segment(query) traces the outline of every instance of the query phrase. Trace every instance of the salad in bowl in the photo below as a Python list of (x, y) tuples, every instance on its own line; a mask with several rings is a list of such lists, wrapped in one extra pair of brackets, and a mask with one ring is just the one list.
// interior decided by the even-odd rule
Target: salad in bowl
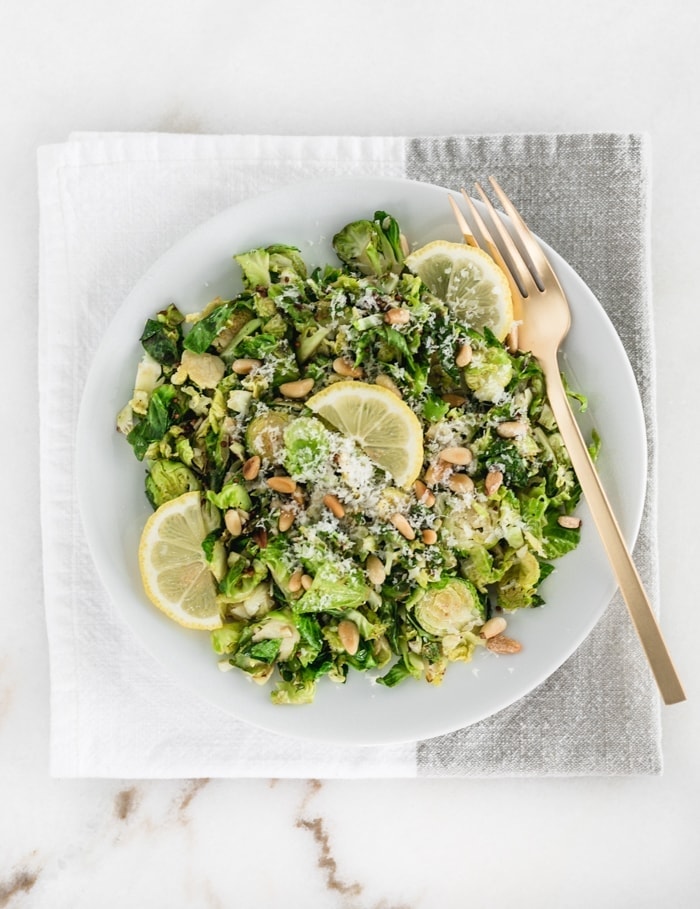
[(534, 357), (512, 347), (513, 310), (506, 278), (485, 252), (440, 239), (412, 252), (395, 218), (381, 211), (339, 229), (332, 242), (339, 261), (309, 270), (297, 248), (278, 244), (237, 253), (244, 289), (230, 299), (217, 298), (199, 313), (184, 315), (173, 303), (147, 320), (141, 338), (143, 350), (131, 398), (118, 415), (116, 424), (145, 468), (145, 493), (154, 510), (142, 533), (138, 558), (144, 588), (152, 603), (181, 625), (210, 634), (217, 665), (268, 687), (274, 704), (311, 703), (320, 679), (343, 683), (351, 672), (369, 673), (374, 682), (389, 688), (411, 678), (439, 685), (451, 664), (469, 662), (479, 650), (517, 654), (521, 644), (505, 634), (509, 613), (542, 605), (540, 587), (556, 559), (578, 546), (581, 522), (574, 514), (581, 492), (546, 398), (543, 375)]

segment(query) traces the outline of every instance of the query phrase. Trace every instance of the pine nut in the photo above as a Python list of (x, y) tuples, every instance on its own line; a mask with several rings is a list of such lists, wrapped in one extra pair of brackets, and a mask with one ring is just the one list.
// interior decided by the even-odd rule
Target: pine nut
[(456, 473), (451, 475), (447, 481), (447, 485), (451, 491), (460, 494), (467, 494), (473, 492), (474, 488), (474, 481), (466, 474)]
[(383, 374), (378, 374), (375, 379), (375, 383), (385, 388), (390, 391), (398, 397), (402, 399), (402, 394), (399, 388), (396, 384), (390, 377)]
[(429, 545), (434, 545), (437, 541), (437, 534), (432, 528), (427, 528), (422, 531), (422, 540), (424, 544)]
[(356, 653), (359, 647), (360, 638), (359, 631), (356, 624), (349, 620), (342, 620), (338, 626), (338, 635), (341, 643), (348, 654), (352, 656)]
[(361, 379), (364, 375), (364, 370), (358, 366), (354, 366), (352, 362), (346, 358), (340, 357), (334, 360), (332, 365), (335, 372), (339, 375), (355, 379)]
[(400, 247), (404, 257), (408, 257), (410, 253), (410, 247), (406, 236), (401, 232), (399, 236)]
[(431, 487), (442, 481), (445, 477), (448, 471), (449, 467), (446, 462), (438, 461), (429, 466), (424, 475), (424, 480), (427, 486)]
[(292, 478), (285, 476), (275, 476), (270, 478), (266, 481), (268, 487), (277, 492), (285, 494), (292, 494), (296, 489), (296, 483)]
[(231, 366), (233, 372), (239, 375), (247, 375), (256, 368), (262, 366), (262, 361), (251, 358), (243, 358), (234, 360)]
[(226, 511), (224, 518), (226, 528), (231, 535), (231, 536), (236, 537), (240, 536), (242, 532), (242, 523), (240, 515), (236, 509), (233, 508)]
[(480, 633), (481, 637), (488, 639), (502, 633), (506, 629), (507, 625), (506, 619), (500, 616), (495, 616), (487, 621), (482, 628)]
[(414, 489), (416, 497), (419, 503), (424, 505), (430, 509), (435, 503), (435, 497), (431, 490), (427, 487), (425, 483), (420, 480), (416, 480), (414, 484)]
[(384, 315), (384, 321), (390, 325), (400, 325), (407, 324), (411, 318), (410, 313), (407, 309), (399, 308), (391, 308)]
[(567, 529), (578, 529), (581, 525), (581, 519), (573, 515), (562, 515), (558, 517), (557, 521), (560, 526)]
[(323, 503), (333, 514), (337, 518), (342, 518), (345, 514), (345, 509), (335, 495), (328, 494), (323, 497)]
[(486, 645), (487, 649), (495, 653), (510, 654), (519, 652), (523, 646), (517, 641), (502, 634), (498, 634), (486, 640)]
[(453, 465), (465, 466), (471, 462), (473, 458), (472, 452), (467, 447), (459, 446), (446, 448), (439, 453), (439, 459)]
[(298, 592), (302, 587), (302, 575), (303, 573), (301, 569), (297, 569), (289, 578), (288, 587), (289, 591), (293, 593)]
[(374, 585), (379, 586), (384, 583), (386, 576), (386, 571), (384, 566), (380, 559), (375, 555), (370, 555), (367, 559), (365, 566), (369, 580)]
[(280, 532), (285, 532), (290, 529), (295, 519), (295, 513), (290, 510), (282, 510), (279, 517), (278, 526)]
[(302, 574), (301, 581), (301, 585), (304, 590), (309, 590), (313, 583), (313, 578), (307, 574)]
[(246, 460), (243, 465), (242, 472), (243, 477), (248, 481), (254, 480), (257, 476), (259, 472), (261, 464), (261, 460), (259, 456), (255, 455)]
[(466, 367), (471, 361), (473, 353), (471, 345), (467, 343), (463, 343), (460, 347), (455, 360), (457, 367), (462, 368)]
[(280, 393), (285, 397), (293, 399), (299, 399), (305, 397), (312, 390), (314, 383), (313, 378), (308, 378), (281, 384), (279, 388)]
[(487, 473), (484, 483), (487, 495), (490, 496), (498, 490), (502, 484), (503, 480), (503, 473), (499, 470), (492, 470)]
[(408, 540), (415, 540), (415, 532), (405, 517), (399, 513), (395, 513), (390, 517), (390, 521), (399, 532), (402, 535)]
[(466, 398), (460, 395), (449, 393), (442, 395), (442, 400), (451, 405), (452, 406), (460, 406), (466, 403)]
[(519, 421), (507, 421), (499, 424), (496, 428), (497, 434), (503, 438), (509, 439), (521, 437), (527, 433), (527, 426), (524, 422), (517, 420)]

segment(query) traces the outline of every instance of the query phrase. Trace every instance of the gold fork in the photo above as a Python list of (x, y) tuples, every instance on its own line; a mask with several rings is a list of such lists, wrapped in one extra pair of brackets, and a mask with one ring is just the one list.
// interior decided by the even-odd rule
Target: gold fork
[(511, 334), (509, 346), (533, 353), (544, 372), (548, 399), (584, 495), (602, 540), (633, 623), (640, 639), (664, 702), (670, 704), (684, 701), (686, 696), (666, 646), (642, 583), (569, 404), (558, 362), (558, 351), (569, 329), (571, 320), (569, 304), (556, 276), (540, 245), (495, 179), (490, 176), (489, 181), (510, 220), (512, 231), (524, 253), (519, 248), (481, 186), (477, 183), (475, 187), (485, 206), (486, 219), (482, 217), (470, 197), (462, 190), (471, 220), (478, 230), (473, 232), (453, 198), (449, 199), (466, 243), (481, 247), (492, 256), (505, 272), (511, 286), (515, 318), (519, 321), (517, 339)]

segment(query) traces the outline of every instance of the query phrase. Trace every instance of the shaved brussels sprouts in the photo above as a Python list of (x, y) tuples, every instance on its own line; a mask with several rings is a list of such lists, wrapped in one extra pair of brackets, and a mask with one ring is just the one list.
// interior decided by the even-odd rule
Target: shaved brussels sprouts
[(473, 627), (476, 623), (485, 621), (485, 610), (473, 585), (468, 581), (457, 578), (448, 578), (430, 586), (420, 593), (413, 607), (416, 619), (424, 630), (435, 637), (458, 634)]
[(275, 411), (269, 410), (255, 417), (251, 420), (246, 431), (246, 445), (251, 454), (264, 458), (273, 463), (280, 463), (283, 453), (284, 429), (291, 424), (293, 418), (290, 414), (282, 411)]
[(194, 472), (179, 461), (169, 460), (157, 460), (152, 465), (145, 481), (145, 488), (147, 497), (154, 509), (165, 503), (187, 492), (201, 489), (201, 484)]
[[(131, 399), (118, 415), (116, 424), (147, 469), (146, 494), (154, 509), (191, 490), (199, 490), (208, 535), (186, 557), (205, 569), (216, 598), (207, 607), (222, 624), (210, 636), (220, 669), (235, 669), (260, 686), (272, 679), (270, 698), (276, 704), (310, 704), (321, 679), (342, 684), (354, 673), (366, 673), (386, 688), (411, 679), (439, 685), (452, 662), (470, 660), (478, 648), (497, 649), (480, 633), (492, 606), (502, 613), (541, 605), (552, 561), (576, 548), (582, 533), (574, 513), (582, 493), (546, 395), (543, 371), (531, 353), (511, 352), (487, 327), (480, 333), (453, 314), (403, 262), (407, 244), (394, 217), (379, 210), (340, 229), (332, 239), (338, 261), (309, 270), (297, 248), (279, 243), (247, 250), (232, 257), (242, 270), (243, 290), (230, 299), (215, 298), (199, 311), (184, 315), (172, 304), (146, 321)], [(345, 382), (340, 422), (315, 414), (311, 398)], [(369, 454), (382, 451), (411, 464), (414, 475), (400, 487), (383, 459)], [(384, 389), (388, 406), (368, 406), (377, 386)], [(408, 408), (412, 431), (402, 426)], [(460, 277), (447, 269), (444, 282)], [(584, 405), (584, 397), (566, 387)]]
[(286, 425), (283, 432), (284, 446), (283, 463), (290, 475), (302, 482), (309, 482), (319, 478), (329, 459), (331, 450), (330, 433), (320, 421), (313, 417), (300, 417)]
[(510, 382), (513, 375), (513, 369), (510, 356), (507, 350), (501, 347), (486, 347), (482, 349), (474, 351), (471, 362), (464, 372), (467, 386), (473, 393), (477, 400), (484, 402), (499, 402), (503, 396), (506, 387)]
[(364, 275), (382, 276), (392, 272), (398, 274), (403, 267), (404, 257), (401, 245), (400, 231), (397, 222), (385, 212), (377, 211), (373, 220), (360, 220), (349, 224), (333, 237), (333, 247), (341, 260)]

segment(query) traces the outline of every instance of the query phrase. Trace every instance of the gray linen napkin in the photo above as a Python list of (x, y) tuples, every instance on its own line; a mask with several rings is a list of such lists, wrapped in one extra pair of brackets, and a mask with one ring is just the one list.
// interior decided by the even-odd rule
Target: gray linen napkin
[[(608, 313), (626, 349), (638, 383), (646, 420), (649, 453), (647, 499), (634, 556), (652, 603), (658, 602), (656, 523), (655, 379), (649, 256), (649, 198), (648, 147), (644, 135), (590, 134), (586, 135), (522, 135), (450, 137), (410, 140), (407, 155), (407, 176), (457, 189), (467, 180), (485, 181), (490, 173), (499, 180), (532, 228), (565, 258), (584, 279)], [(418, 745), (418, 766), (420, 775), (461, 775), (469, 773), (527, 775), (554, 774), (563, 775), (619, 773), (652, 774), (661, 771), (659, 704), (654, 685), (620, 595), (616, 596), (587, 640), (555, 674), (526, 698), (490, 718), (463, 730)]]
[(650, 472), (646, 508), (635, 556), (651, 598), (657, 600), (655, 525), (654, 372), (648, 256), (648, 155), (644, 138), (632, 135), (535, 135), (437, 138), (221, 136), (138, 134), (84, 134), (40, 151), (40, 343), (42, 524), (46, 609), (51, 664), (52, 772), (59, 776), (170, 777), (348, 777), (653, 774), (661, 768), (659, 706), (652, 678), (622, 603), (616, 598), (583, 646), (545, 683), (510, 708), (467, 729), (424, 742), (384, 747), (352, 748), (291, 740), (238, 722), (184, 689), (144, 652), (97, 581), (85, 543), (76, 504), (73, 450), (76, 415), (87, 366), (113, 313), (150, 263), (196, 224), (244, 198), (295, 181), (331, 176), (403, 176), (454, 188), (491, 174), (498, 176), (537, 233), (567, 259), (594, 291), (617, 327), (636, 373), (647, 421)]

